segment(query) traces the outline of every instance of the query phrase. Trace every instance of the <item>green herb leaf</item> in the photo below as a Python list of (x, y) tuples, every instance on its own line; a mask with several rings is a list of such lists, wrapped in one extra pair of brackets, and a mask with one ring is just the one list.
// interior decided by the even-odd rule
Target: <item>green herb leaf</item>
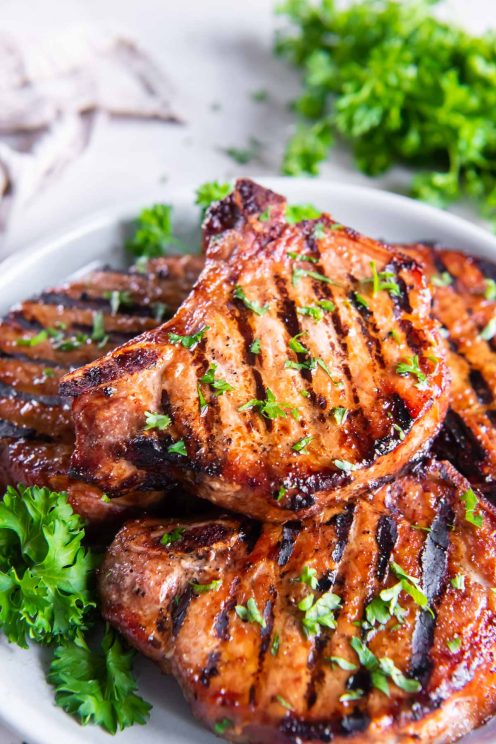
[(364, 694), (364, 690), (357, 688), (358, 689), (350, 690), (340, 696), (339, 701), (343, 703), (353, 702), (361, 699)]
[(162, 431), (166, 429), (171, 423), (171, 419), (169, 415), (156, 413), (149, 411), (145, 411), (145, 420), (146, 424), (144, 428), (147, 430), (158, 429), (156, 430)]
[(222, 580), (218, 579), (219, 580), (212, 580), (211, 582), (204, 584), (193, 582), (191, 584), (194, 594), (198, 595), (212, 591), (218, 591), (222, 584)]
[(448, 271), (441, 272), (443, 273), (433, 275), (431, 278), (431, 284), (436, 287), (445, 287), (451, 285), (453, 282), (453, 278)]
[(277, 656), (280, 648), (280, 637), (278, 632), (275, 632), (273, 638), (271, 646), (271, 655), (273, 656)]
[(308, 595), (298, 603), (298, 609), (304, 613), (302, 624), (305, 635), (308, 637), (319, 634), (320, 627), (336, 628), (336, 624), (334, 612), (342, 604), (339, 596), (331, 592), (327, 592), (315, 600), (314, 594)]
[(426, 609), (432, 616), (433, 613), (429, 606), (429, 602), (427, 597), (423, 591), (419, 587), (419, 580), (414, 577), (408, 575), (398, 564), (391, 560), (390, 567), (395, 576), (400, 579), (402, 589), (411, 596), (416, 603), (423, 609)]
[(173, 236), (172, 219), (172, 206), (165, 204), (156, 204), (151, 207), (141, 210), (135, 225), (135, 231), (133, 237), (126, 242), (126, 249), (136, 257), (154, 258), (164, 255), (171, 246), (181, 246), (180, 242)]
[(205, 334), (211, 328), (208, 326), (203, 326), (197, 333), (190, 335), (181, 335), (174, 333), (169, 333), (169, 341), (173, 344), (181, 344), (185, 348), (191, 350), (195, 348), (195, 346), (199, 344)]
[(332, 409), (332, 413), (334, 417), (337, 424), (340, 425), (344, 424), (348, 416), (349, 412), (347, 408), (343, 407), (336, 407)]
[(293, 711), (293, 706), (285, 700), (282, 696), (278, 694), (278, 695), (275, 696), (276, 700), (286, 709), (290, 711)]
[(42, 329), (38, 334), (30, 337), (23, 337), (16, 340), (16, 345), (23, 347), (33, 347), (38, 345), (42, 343), (48, 339), (48, 333), (46, 329)]
[(285, 208), (285, 215), (286, 221), (290, 224), (295, 224), (305, 220), (311, 220), (319, 218), (322, 212), (312, 205), (311, 204), (293, 205), (288, 204)]
[(242, 287), (238, 285), (234, 290), (233, 295), (235, 299), (239, 299), (245, 306), (247, 308), (259, 316), (263, 316), (269, 309), (269, 305), (260, 306), (257, 302), (253, 302), (249, 301)]
[(286, 417), (289, 410), (295, 419), (299, 419), (299, 413), (297, 409), (286, 403), (277, 401), (273, 392), (268, 388), (266, 388), (266, 399), (262, 400), (252, 399), (238, 408), (239, 413), (240, 412), (246, 411), (254, 408), (258, 410), (260, 414), (266, 418), (271, 419), (283, 418)]
[(260, 354), (261, 350), (261, 343), (260, 339), (254, 339), (254, 340), (250, 345), (250, 352), (256, 355)]
[(306, 448), (313, 438), (312, 434), (307, 436), (302, 438), (295, 443), (292, 447), (293, 451), (306, 454)]
[(491, 319), (480, 333), (479, 336), (482, 340), (488, 341), (492, 340), (496, 333), (496, 317)]
[(331, 663), (337, 665), (341, 669), (345, 671), (355, 671), (358, 667), (354, 664), (348, 661), (342, 657), (334, 656), (329, 657), (325, 657), (325, 660)]
[(311, 263), (318, 263), (318, 258), (312, 256), (308, 254), (301, 254), (294, 252), (288, 252), (286, 255), (294, 260), (303, 261)]
[(183, 536), (186, 531), (186, 527), (175, 527), (172, 531), (164, 533), (160, 541), (162, 545), (168, 546), (177, 542), (181, 540)]
[(102, 294), (104, 298), (109, 300), (112, 315), (116, 315), (118, 312), (121, 305), (129, 307), (135, 303), (133, 299), (128, 291), (119, 291), (115, 290), (113, 291), (106, 291)]
[(496, 301), (496, 281), (490, 278), (486, 278), (485, 281), (486, 286), (484, 294), (485, 299), (489, 301)]
[(356, 303), (363, 307), (367, 309), (369, 309), (370, 306), (368, 300), (359, 293), (357, 292), (353, 292), (354, 300), (355, 298)]
[(397, 365), (396, 372), (401, 375), (411, 375), (416, 376), (419, 383), (423, 383), (427, 380), (427, 376), (421, 371), (419, 364), (419, 359), (418, 355), (414, 355), (403, 362)]
[(107, 627), (99, 649), (91, 650), (83, 641), (70, 645), (56, 647), (48, 676), (49, 681), (55, 689), (57, 704), (83, 724), (94, 723), (99, 725), (111, 734), (135, 724), (145, 724), (148, 719), (151, 706), (136, 694), (137, 685), (132, 673), (132, 661), (134, 653), (125, 649), (117, 634)]
[(219, 735), (223, 735), (228, 729), (232, 728), (234, 724), (229, 718), (224, 718), (214, 724), (213, 729), (214, 733)]
[(345, 460), (339, 459), (333, 461), (334, 465), (341, 470), (347, 473), (351, 473), (353, 471), (357, 468), (357, 465)]
[(315, 271), (297, 268), (293, 270), (292, 281), (295, 287), (300, 279), (305, 277), (309, 278), (336, 286), (339, 286), (338, 283), (332, 280), (326, 276), (320, 273)]
[(207, 371), (200, 379), (200, 383), (208, 384), (214, 392), (215, 397), (225, 394), (227, 392), (234, 390), (234, 387), (222, 379), (215, 378), (215, 372), (218, 365), (212, 362)]
[(484, 518), (482, 513), (476, 511), (479, 500), (472, 489), (473, 488), (469, 488), (460, 496), (465, 505), (465, 520), (475, 526), (479, 528), (483, 525)]
[(179, 440), (168, 447), (167, 451), (171, 454), (177, 454), (183, 456), (187, 456), (187, 452), (186, 447), (184, 440)]
[(197, 188), (195, 193), (196, 195), (195, 204), (199, 206), (204, 214), (209, 207), (212, 204), (222, 200), (232, 192), (233, 186), (229, 183), (222, 183), (218, 181), (211, 181), (203, 184)]
[(240, 619), (244, 621), (259, 624), (262, 628), (266, 628), (266, 622), (258, 608), (255, 598), (249, 598), (247, 602), (246, 606), (240, 605), (236, 605), (235, 610)]
[(449, 640), (447, 640), (446, 644), (448, 648), (452, 653), (456, 653), (460, 650), (461, 646), (461, 638), (457, 636), (455, 636), (455, 637)]
[(450, 584), (451, 582), (452, 587), (458, 590), (464, 591), (465, 587), (465, 577), (463, 574), (459, 573), (452, 578)]
[(97, 312), (93, 314), (93, 327), (92, 331), (91, 340), (95, 342), (99, 342), (101, 346), (106, 345), (104, 344), (108, 341), (108, 337), (105, 333), (105, 325), (104, 314), (101, 312)]
[(305, 564), (301, 573), (297, 580), (298, 581), (307, 585), (313, 590), (317, 590), (319, 582), (318, 583), (317, 573), (316, 569), (312, 568)]

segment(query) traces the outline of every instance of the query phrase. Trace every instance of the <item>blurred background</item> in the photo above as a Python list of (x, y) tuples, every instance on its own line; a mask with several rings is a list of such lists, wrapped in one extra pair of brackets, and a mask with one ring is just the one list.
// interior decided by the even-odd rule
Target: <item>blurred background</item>
[[(279, 174), (285, 145), (296, 118), (288, 106), (300, 89), (300, 73), (273, 53), (274, 31), (284, 20), (275, 15), (273, 0), (234, 2), (230, 0), (64, 0), (0, 0), (3, 65), (0, 74), (0, 100), (4, 97), (0, 158), (4, 171), (2, 256), (105, 207), (144, 194), (163, 186), (164, 198), (178, 185), (194, 185), (213, 178), (224, 180), (237, 175)], [(406, 190), (410, 175), (398, 166), (376, 180), (358, 173), (348, 149), (337, 145), (321, 168), (320, 177), (366, 183), (393, 190)], [(495, 0), (451, 0), (442, 7), (443, 16), (476, 34), (496, 24)], [(18, 67), (27, 65), (35, 82), (27, 95), (16, 98)], [(12, 130), (17, 115), (20, 129), (27, 122), (39, 137), (33, 142), (33, 130), (19, 138)], [(479, 221), (477, 211), (460, 203), (454, 210)], [(73, 121), (79, 108), (92, 110), (84, 115), (85, 122)], [(67, 114), (60, 131), (53, 131), (60, 123), (60, 110)], [(44, 111), (50, 98), (57, 112)]]

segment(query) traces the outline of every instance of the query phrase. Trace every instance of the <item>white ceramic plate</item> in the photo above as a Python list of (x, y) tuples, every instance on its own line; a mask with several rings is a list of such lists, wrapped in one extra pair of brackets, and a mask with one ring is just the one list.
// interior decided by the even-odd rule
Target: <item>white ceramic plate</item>
[[(156, 201), (166, 201), (174, 205), (179, 234), (188, 245), (198, 246), (198, 208), (194, 206), (194, 190), (173, 194), (164, 190), (146, 195), (137, 202), (116, 208), (84, 222), (75, 228), (23, 251), (5, 261), (0, 268), (0, 313), (6, 311), (10, 305), (92, 264), (111, 263), (115, 265), (124, 262), (122, 243), (127, 223), (135, 217), (140, 208)], [(458, 218), (401, 196), (354, 186), (302, 179), (262, 178), (261, 183), (285, 195), (294, 203), (311, 203), (329, 212), (339, 221), (352, 226), (367, 234), (393, 242), (411, 242), (419, 240), (434, 240), (467, 252), (496, 259), (496, 237)], [(45, 682), (45, 669), (50, 655), (37, 648), (27, 651), (9, 645), (0, 636), (0, 719), (30, 744), (76, 744), (109, 742), (109, 736), (95, 727), (82, 728), (53, 703), (52, 689)], [(141, 660), (137, 664), (141, 694), (153, 704), (152, 716), (146, 727), (137, 726), (118, 735), (123, 744), (213, 744), (219, 741), (195, 722), (174, 680), (164, 677), (148, 662)], [(495, 726), (490, 724), (465, 739), (463, 743), (495, 742)]]

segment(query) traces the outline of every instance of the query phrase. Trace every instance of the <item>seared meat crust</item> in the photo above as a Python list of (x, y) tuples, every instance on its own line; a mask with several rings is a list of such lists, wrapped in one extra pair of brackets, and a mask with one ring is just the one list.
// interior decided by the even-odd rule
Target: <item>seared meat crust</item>
[[(225, 515), (208, 521), (165, 521), (145, 519), (127, 524), (116, 537), (101, 568), (99, 582), (104, 617), (123, 633), (131, 644), (177, 678), (195, 713), (210, 728), (227, 719), (225, 736), (232, 741), (262, 744), (283, 744), (351, 741), (355, 744), (410, 744), (454, 741), (493, 713), (496, 705), (496, 597), (496, 510), (481, 500), (476, 513), (484, 518), (480, 528), (467, 521), (464, 496), (470, 485), (450, 465), (433, 461), (417, 467), (416, 471), (382, 487), (367, 500), (345, 506), (324, 523), (291, 521), (283, 525), (258, 524)], [(371, 629), (358, 626), (366, 617), (366, 608), (381, 590), (399, 583), (391, 568), (392, 560), (420, 584), (431, 610), (422, 609), (404, 589), (397, 598), (405, 613), (401, 625), (395, 616)], [(406, 692), (389, 679), (390, 698), (380, 691), (350, 645), (351, 638), (360, 638), (378, 659), (389, 658), (403, 674), (419, 683), (421, 690)], [(306, 596), (322, 597), (330, 591), (339, 597), (340, 605), (334, 612), (336, 627), (321, 624), (315, 634), (305, 635), (302, 623), (305, 614), (297, 605)], [(261, 615), (250, 622), (237, 615), (235, 606), (247, 607), (251, 599)], [(308, 586), (313, 568), (316, 588)], [(170, 543), (162, 544), (166, 532)]]
[[(104, 270), (93, 272), (57, 288), (47, 290), (15, 307), (0, 323), (0, 482), (3, 487), (20, 483), (27, 485), (41, 485), (68, 492), (73, 508), (95, 526), (116, 522), (136, 514), (137, 500), (141, 510), (163, 498), (162, 492), (132, 493), (108, 503), (102, 500), (102, 491), (96, 487), (71, 479), (68, 474), (74, 439), (69, 402), (58, 393), (61, 376), (70, 368), (97, 358), (117, 344), (145, 330), (155, 327), (160, 319), (173, 313), (189, 291), (203, 261), (200, 256), (157, 258), (149, 262), (145, 273)], [(79, 334), (92, 335), (96, 313), (102, 313), (107, 341), (85, 341), (72, 349), (56, 350), (53, 335), (45, 339), (39, 333), (48, 328), (70, 340)]]
[(491, 331), (491, 323), (496, 323), (496, 301), (485, 297), (489, 280), (496, 281), (496, 265), (488, 260), (466, 255), (460, 252), (419, 244), (403, 248), (422, 264), (432, 283), (433, 313), (443, 326), (447, 351), (447, 362), (452, 379), (449, 410), (434, 447), (439, 456), (452, 462), (472, 483), (496, 504), (496, 327)]
[[(446, 408), (447, 378), (441, 341), (430, 315), (431, 297), (418, 264), (385, 246), (332, 222), (328, 216), (290, 226), (284, 218), (285, 199), (248, 181), (239, 181), (233, 194), (210, 210), (205, 223), (206, 266), (188, 299), (168, 323), (126, 344), (95, 363), (64, 377), (63, 394), (77, 396), (73, 409), (77, 438), (72, 472), (116, 495), (136, 486), (156, 488), (177, 480), (214, 503), (254, 517), (277, 521), (318, 515), (335, 501), (345, 501), (373, 483), (395, 476), (409, 460), (419, 455), (439, 428)], [(161, 431), (144, 429), (147, 410), (169, 415), (172, 424)], [(222, 393), (201, 379), (215, 364), (215, 378), (231, 387)], [(200, 342), (188, 349), (177, 338), (202, 332)], [(398, 374), (399, 364), (417, 361), (417, 371)], [(372, 282), (373, 273), (388, 289)]]

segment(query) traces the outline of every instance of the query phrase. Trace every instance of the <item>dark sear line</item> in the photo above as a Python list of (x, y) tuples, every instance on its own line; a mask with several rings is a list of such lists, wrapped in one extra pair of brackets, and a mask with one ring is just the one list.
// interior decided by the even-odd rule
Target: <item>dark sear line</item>
[(417, 330), (413, 326), (410, 320), (402, 319), (399, 324), (405, 334), (405, 338), (409, 348), (413, 355), (421, 355), (424, 344)]
[(477, 398), (482, 404), (488, 405), (493, 402), (494, 398), (491, 388), (480, 371), (475, 369), (470, 369), (469, 376), (469, 380)]
[(240, 582), (240, 576), (236, 575), (233, 579), (229, 588), (229, 592), (220, 611), (215, 618), (213, 625), (213, 629), (218, 639), (227, 641), (230, 635), (229, 630), (230, 620), (236, 604), (236, 595)]
[(258, 654), (258, 666), (251, 686), (249, 692), (250, 703), (255, 705), (257, 697), (256, 693), (259, 687), (258, 683), (263, 672), (265, 658), (270, 644), (274, 622), (274, 609), (278, 594), (275, 586), (272, 584), (269, 588), (269, 597), (262, 611), (263, 617), (267, 627), (260, 629), (260, 638)]
[(376, 532), (376, 541), (378, 549), (376, 567), (376, 576), (378, 583), (382, 583), (386, 575), (390, 560), (397, 538), (397, 526), (393, 517), (388, 515), (382, 515), (378, 522)]
[(0, 438), (9, 438), (18, 439), (23, 438), (34, 439), (42, 441), (48, 441), (49, 438), (41, 435), (32, 428), (22, 427), (4, 419), (0, 419)]
[[(92, 310), (96, 311), (110, 308), (111, 304), (111, 300), (103, 297), (90, 297), (87, 292), (82, 291), (79, 298), (75, 298), (65, 294), (53, 292), (43, 293), (38, 297), (32, 298), (31, 302), (37, 302), (41, 304), (61, 306), (68, 309), (73, 308)], [(153, 305), (139, 302), (133, 298), (132, 302), (121, 305), (119, 314), (124, 315), (149, 317), (153, 318), (155, 311)]]
[(446, 416), (443, 427), (432, 447), (439, 457), (451, 461), (456, 454), (456, 467), (465, 477), (476, 482), (484, 481), (484, 473), (481, 466), (486, 460), (486, 452), (472, 430), (461, 417), (460, 415), (450, 408)]
[(34, 356), (30, 356), (21, 352), (14, 352), (10, 351), (8, 352), (0, 350), (0, 357), (14, 359), (22, 362), (38, 364), (43, 367), (56, 367), (60, 369), (67, 370), (71, 369), (74, 365), (65, 364), (58, 359)]
[[(426, 538), (421, 560), (423, 579), (423, 588), (429, 602), (429, 606), (434, 609), (441, 599), (446, 588), (446, 575), (448, 567), (448, 555), (450, 536), (450, 530), (454, 517), (453, 509), (448, 502), (443, 501), (440, 505)], [(430, 654), (434, 639), (437, 615), (421, 609), (418, 614), (412, 641), (411, 676), (417, 679), (425, 686), (432, 670), (432, 665)]]
[(288, 522), (283, 525), (282, 530), (281, 539), (278, 546), (278, 552), (277, 565), (281, 567), (286, 565), (293, 551), (297, 537), (300, 533), (302, 527), (300, 521), (294, 521), (292, 522)]
[(172, 623), (172, 632), (175, 637), (178, 634), (185, 619), (189, 606), (194, 595), (190, 584), (188, 584), (181, 594), (174, 597), (172, 601), (170, 610)]
[(0, 381), (0, 397), (5, 398), (13, 398), (24, 401), (30, 402), (32, 401), (47, 406), (60, 406), (63, 404), (63, 400), (60, 396), (54, 395), (46, 395), (35, 393), (28, 393), (24, 392), (18, 388), (8, 385)]
[[(335, 565), (333, 569), (326, 574), (326, 591), (332, 591), (336, 584), (345, 586), (346, 565), (343, 565), (342, 560), (345, 552), (354, 518), (354, 507), (350, 506), (340, 513), (333, 516), (326, 525), (333, 527), (336, 540), (331, 558)], [(323, 668), (325, 650), (335, 630), (322, 629), (322, 635), (318, 636), (309, 657), (308, 663), (312, 670), (307, 686), (305, 696), (308, 711), (313, 707), (318, 698), (319, 687), (324, 677)], [(339, 608), (335, 612), (335, 618), (339, 616)]]
[(400, 274), (402, 268), (408, 267), (413, 263), (410, 261), (400, 261), (395, 258), (392, 262), (385, 267), (384, 271), (393, 271), (395, 275), (395, 280), (398, 285), (400, 291), (400, 295), (391, 295), (391, 299), (393, 310), (393, 316), (397, 319), (402, 313), (412, 313), (412, 308), (407, 285)]

